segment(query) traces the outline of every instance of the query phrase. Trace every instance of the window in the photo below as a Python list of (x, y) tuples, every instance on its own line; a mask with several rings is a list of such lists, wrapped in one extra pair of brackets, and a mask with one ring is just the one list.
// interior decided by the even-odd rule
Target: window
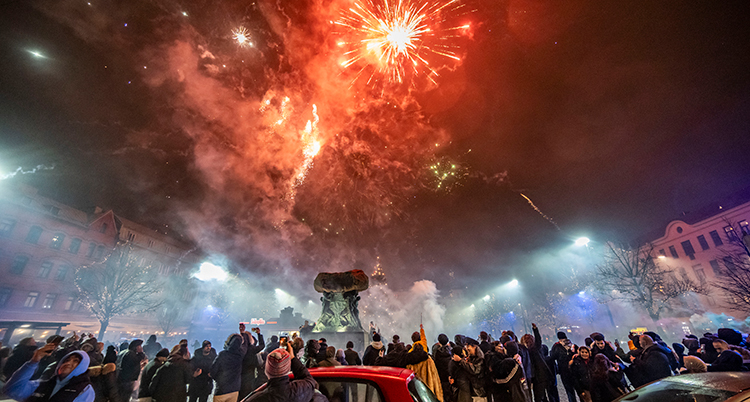
[(103, 255), (105, 250), (104, 246), (98, 246), (96, 252), (96, 258), (99, 259), (103, 258)]
[(21, 275), (27, 264), (29, 260), (29, 258), (25, 256), (19, 255), (20, 256), (16, 256), (12, 263), (10, 271), (12, 274)]
[(94, 253), (96, 249), (96, 244), (92, 242), (92, 243), (89, 244), (89, 247), (86, 256), (90, 258), (93, 257)]
[(167, 254), (170, 253), (171, 249), (169, 246), (165, 246), (165, 251)]
[(151, 239), (149, 239), (148, 242), (148, 247), (150, 248), (154, 245), (154, 241)]
[[(320, 392), (324, 394), (330, 401), (369, 402), (382, 402), (384, 399), (379, 389), (375, 384), (365, 380), (349, 379), (322, 378), (318, 381)], [(416, 399), (427, 402), (431, 402), (436, 399)]]
[(40, 269), (38, 275), (39, 278), (47, 278), (49, 275), (52, 269), (53, 265), (53, 263), (49, 261), (46, 261), (41, 264)]
[(694, 253), (695, 255), (695, 251), (690, 241), (691, 240), (687, 240), (680, 243), (686, 255), (692, 260), (696, 259), (695, 258)]
[(75, 238), (71, 240), (71, 243), (68, 251), (72, 254), (77, 254), (80, 248), (82, 241), (81, 239)]
[(48, 293), (45, 298), (42, 307), (44, 309), (51, 309), (57, 297), (57, 295), (56, 294)]
[(713, 271), (715, 276), (718, 276), (722, 275), (722, 271), (720, 266), (717, 260), (710, 260), (709, 263)]
[(136, 237), (135, 233), (129, 232), (127, 236), (128, 241), (134, 241)]
[(696, 277), (697, 277), (701, 284), (706, 282), (706, 275), (703, 268), (701, 264), (697, 264), (692, 267)]
[(679, 258), (679, 255), (678, 255), (675, 247), (673, 246), (669, 246), (669, 251), (673, 258)]
[(727, 256), (722, 258), (724, 265), (725, 269), (732, 270), (736, 267), (732, 258)]
[(64, 281), (68, 271), (69, 271), (70, 267), (65, 265), (61, 265), (58, 269), (55, 279), (58, 281)]
[(733, 226), (729, 225), (724, 227), (724, 230), (727, 238), (730, 242), (738, 239), (737, 235)]
[(76, 300), (76, 298), (72, 296), (70, 297), (68, 297), (64, 307), (64, 310), (67, 311), (71, 310)]
[(54, 206), (50, 206), (49, 208), (49, 212), (53, 215), (57, 216), (59, 214), (60, 210), (60, 208)]
[(27, 298), (24, 303), (24, 307), (33, 308), (39, 296), (39, 292), (38, 292), (33, 291), (28, 294)]
[(659, 252), (659, 256), (663, 256), (666, 257), (666, 253), (664, 249), (660, 249)]
[(715, 246), (721, 246), (723, 243), (717, 231), (715, 229), (713, 232), (712, 230), (709, 234), (713, 241)]
[(1, 288), (0, 289), (0, 307), (2, 307), (6, 306), (9, 300), (12, 293), (12, 289), (7, 287), (3, 287)]
[(410, 381), (408, 385), (408, 389), (412, 397), (416, 401), (422, 401), (429, 402), (438, 401), (434, 395), (427, 385), (417, 378), (413, 377), (412, 381)]
[(705, 237), (706, 236), (700, 235), (697, 238), (698, 241), (700, 246), (701, 246), (702, 250), (709, 250), (709, 246)]
[(750, 235), (750, 228), (748, 223), (746, 220), (742, 220), (744, 221), (739, 222), (740, 230), (741, 228), (741, 233), (744, 235)]
[(50, 244), (50, 247), (57, 250), (61, 249), (63, 242), (65, 238), (65, 234), (61, 233), (58, 233), (54, 235)]
[(35, 244), (38, 242), (43, 230), (42, 229), (41, 227), (37, 226), (32, 226), (29, 232), (26, 237), (25, 241), (31, 243)]
[(102, 223), (102, 225), (100, 227), (100, 233), (106, 233), (107, 227), (108, 227), (107, 223)]
[(16, 221), (12, 219), (5, 218), (0, 220), (0, 235), (3, 236), (10, 236), (11, 233), (15, 226), (16, 222)]

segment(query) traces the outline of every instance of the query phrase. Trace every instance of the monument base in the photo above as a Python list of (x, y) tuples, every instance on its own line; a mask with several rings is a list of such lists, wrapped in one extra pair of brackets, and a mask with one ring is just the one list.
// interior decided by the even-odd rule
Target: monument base
[(363, 330), (359, 331), (337, 332), (311, 332), (304, 338), (306, 342), (309, 339), (316, 339), (325, 338), (328, 346), (333, 346), (337, 349), (346, 349), (346, 345), (348, 341), (352, 341), (355, 344), (353, 349), (359, 353), (361, 359), (363, 353), (367, 346), (369, 346), (370, 342), (369, 334)]

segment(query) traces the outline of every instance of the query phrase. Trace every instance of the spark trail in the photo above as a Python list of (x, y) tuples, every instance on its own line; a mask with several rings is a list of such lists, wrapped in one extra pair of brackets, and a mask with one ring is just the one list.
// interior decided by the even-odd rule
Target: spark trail
[(518, 193), (528, 202), (531, 207), (545, 219), (549, 222), (559, 231), (561, 230), (554, 220), (545, 214), (535, 205), (531, 199), (522, 193)]
[(24, 171), (22, 167), (18, 167), (15, 171), (5, 174), (0, 174), (0, 180), (5, 180), (14, 177), (19, 174), (33, 174), (39, 171), (48, 170), (54, 170), (54, 166), (38, 165), (30, 170), (25, 170)]

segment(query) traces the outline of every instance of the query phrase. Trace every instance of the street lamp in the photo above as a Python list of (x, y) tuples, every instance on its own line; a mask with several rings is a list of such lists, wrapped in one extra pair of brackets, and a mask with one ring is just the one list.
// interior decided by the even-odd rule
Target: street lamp
[(211, 280), (215, 280), (221, 282), (225, 282), (228, 278), (228, 273), (222, 268), (216, 265), (209, 262), (204, 262), (200, 265), (198, 273), (193, 274), (193, 277), (201, 281), (206, 282)]
[(514, 279), (507, 284), (511, 287), (517, 287), (519, 285), (519, 281), (516, 279)]
[(581, 237), (577, 239), (576, 239), (574, 244), (577, 246), (586, 246), (589, 244), (590, 240), (589, 238), (585, 237)]

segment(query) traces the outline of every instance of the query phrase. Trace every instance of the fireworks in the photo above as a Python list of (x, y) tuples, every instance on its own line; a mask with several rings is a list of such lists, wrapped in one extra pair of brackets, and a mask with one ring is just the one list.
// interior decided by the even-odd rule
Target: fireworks
[(545, 214), (533, 203), (531, 199), (522, 193), (519, 193), (528, 203), (530, 206), (546, 220), (549, 222), (559, 231), (560, 229), (559, 227), (554, 220)]
[[(304, 159), (303, 163), (298, 172), (292, 184), (290, 199), (293, 200), (296, 194), (296, 190), (305, 180), (309, 171), (312, 167), (314, 158), (319, 152), (321, 147), (321, 143), (318, 136), (317, 126), (319, 121), (319, 117), (317, 113), (317, 106), (313, 104), (312, 109), (313, 119), (311, 122), (309, 119), (301, 137), (301, 141), (304, 145), (303, 151)], [(288, 101), (287, 97), (284, 101)]]
[(233, 36), (232, 37), (241, 47), (246, 46), (253, 46), (253, 44), (250, 40), (249, 31), (242, 26), (241, 26), (232, 31)]
[(373, 67), (368, 83), (372, 81), (376, 74), (382, 74), (387, 81), (402, 83), (408, 74), (419, 75), (422, 70), (433, 83), (438, 75), (437, 66), (430, 63), (432, 57), (437, 56), (454, 61), (461, 61), (456, 52), (458, 46), (450, 40), (470, 27), (465, 25), (444, 28), (448, 23), (445, 17), (462, 7), (458, 0), (432, 1), (419, 2), (415, 0), (364, 0), (355, 2), (353, 6), (344, 12), (336, 24), (344, 29), (338, 45), (345, 48), (344, 60), (339, 63), (345, 68), (357, 65), (362, 65), (355, 79), (359, 78), (369, 67)]
[(459, 184), (461, 179), (468, 176), (468, 170), (463, 166), (456, 162), (452, 161), (446, 157), (443, 157), (431, 163), (428, 167), (430, 173), (429, 178), (433, 188), (436, 191), (444, 190), (450, 192), (455, 186)]

